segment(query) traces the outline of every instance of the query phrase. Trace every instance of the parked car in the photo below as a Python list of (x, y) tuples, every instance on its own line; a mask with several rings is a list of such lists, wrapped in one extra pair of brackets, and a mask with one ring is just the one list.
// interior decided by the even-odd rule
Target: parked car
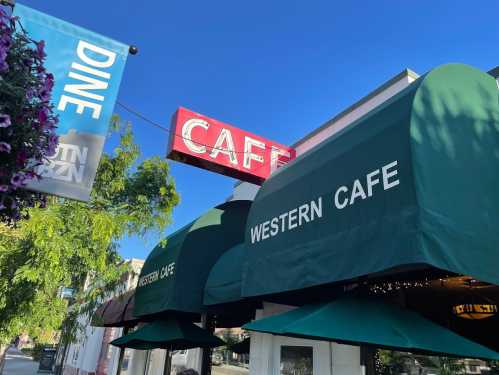
[(217, 353), (214, 353), (212, 357), (212, 365), (219, 366), (223, 364), (223, 356), (221, 354)]

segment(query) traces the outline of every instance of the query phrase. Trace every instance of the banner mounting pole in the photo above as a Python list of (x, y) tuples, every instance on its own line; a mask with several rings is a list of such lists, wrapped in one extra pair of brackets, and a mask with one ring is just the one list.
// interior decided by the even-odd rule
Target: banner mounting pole
[(130, 45), (129, 48), (129, 53), (132, 55), (136, 55), (138, 52), (138, 47), (134, 45)]

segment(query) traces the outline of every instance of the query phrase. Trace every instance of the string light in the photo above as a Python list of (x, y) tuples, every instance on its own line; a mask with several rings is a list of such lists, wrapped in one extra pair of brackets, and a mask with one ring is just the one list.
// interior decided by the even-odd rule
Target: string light
[(369, 291), (375, 294), (380, 295), (388, 294), (389, 293), (400, 290), (404, 290), (420, 288), (428, 288), (431, 284), (431, 280), (427, 279), (411, 281), (394, 281), (377, 283), (369, 285)]

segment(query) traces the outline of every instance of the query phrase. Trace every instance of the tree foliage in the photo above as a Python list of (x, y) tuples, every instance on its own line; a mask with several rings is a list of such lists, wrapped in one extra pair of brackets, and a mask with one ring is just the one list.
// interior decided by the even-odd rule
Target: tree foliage
[(489, 361), (488, 366), (490, 367), (490, 371), (489, 374), (492, 375), (499, 375), (499, 361)]
[[(379, 374), (388, 375), (397, 375), (401, 373), (411, 373), (411, 367), (413, 367), (412, 373), (416, 369), (421, 373), (425, 373), (428, 371), (435, 372), (440, 375), (456, 375), (463, 374), (465, 371), (464, 360), (463, 359), (440, 356), (423, 355), (389, 350), (378, 350), (378, 353), (380, 364), (378, 371)], [(426, 372), (421, 371), (425, 369)]]
[(464, 373), (465, 367), (463, 361), (459, 359), (447, 357), (435, 357), (434, 360), (435, 366), (438, 370), (439, 375), (456, 375)]
[(378, 350), (377, 354), (379, 361), (379, 369), (380, 373), (384, 375), (399, 374), (403, 372), (407, 372), (406, 365), (408, 354), (396, 351), (388, 350)]
[[(86, 203), (53, 197), (49, 199), (45, 208), (37, 207), (28, 209), (29, 219), (21, 220), (15, 228), (0, 227), (0, 343), (8, 341), (15, 335), (26, 332), (36, 339), (49, 330), (59, 329), (67, 313), (67, 302), (59, 297), (60, 287), (76, 288), (76, 299), (84, 303), (76, 304), (69, 309), (73, 318), (65, 323), (74, 328), (76, 315), (84, 309), (90, 310), (108, 290), (112, 290), (120, 282), (120, 277), (126, 269), (117, 251), (119, 240), (128, 235), (143, 235), (149, 231), (162, 231), (169, 222), (172, 209), (179, 201), (167, 162), (156, 157), (137, 162), (140, 155), (139, 147), (134, 143), (131, 127), (120, 128), (119, 121), (116, 117), (113, 121), (113, 128), (120, 133), (120, 142), (111, 155), (104, 154), (98, 170), (90, 202)], [(83, 290), (84, 282), (88, 286)]]

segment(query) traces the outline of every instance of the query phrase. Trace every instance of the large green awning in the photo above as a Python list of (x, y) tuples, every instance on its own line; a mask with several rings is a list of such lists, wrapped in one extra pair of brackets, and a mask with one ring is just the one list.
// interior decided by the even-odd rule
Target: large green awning
[(434, 69), (342, 131), (328, 139), (278, 171), (264, 183), (257, 195), (249, 213), (245, 240), (246, 254), (243, 269), (242, 296), (249, 297), (280, 293), (337, 282), (345, 282), (362, 276), (383, 272), (394, 272), (412, 267), (431, 268), (459, 274), (470, 275), (482, 281), (499, 284), (499, 193), (499, 111), (497, 83), (491, 76), (467, 65), (451, 64)]
[(255, 321), (245, 325), (244, 329), (280, 335), (299, 337), (318, 340), (333, 341), (341, 343), (357, 345), (366, 345), (425, 354), (441, 354), (468, 358), (499, 359), (498, 353), (458, 335), (453, 332), (426, 319), (416, 313), (376, 299), (368, 298), (354, 298), (350, 297), (323, 304), (305, 306), (286, 313)]
[(242, 300), (241, 293), (242, 265), (244, 254), (244, 244), (238, 244), (223, 254), (211, 270), (205, 286), (204, 295), (204, 305), (212, 305), (235, 302)]
[(139, 317), (171, 311), (190, 313), (203, 313), (203, 292), (209, 272), (219, 257), (232, 247), (244, 241), (244, 232), (247, 215), (251, 202), (247, 201), (231, 201), (220, 205), (210, 210), (188, 225), (166, 238), (166, 244), (162, 243), (158, 244), (148, 257), (142, 269), (136, 290), (135, 299), (134, 316)]
[(143, 350), (149, 350), (159, 348), (173, 350), (182, 350), (200, 347), (209, 348), (220, 346), (226, 344), (222, 340), (203, 329), (190, 322), (173, 318), (155, 321), (146, 325), (127, 335), (121, 337), (111, 342), (112, 345), (124, 348), (129, 348)]

